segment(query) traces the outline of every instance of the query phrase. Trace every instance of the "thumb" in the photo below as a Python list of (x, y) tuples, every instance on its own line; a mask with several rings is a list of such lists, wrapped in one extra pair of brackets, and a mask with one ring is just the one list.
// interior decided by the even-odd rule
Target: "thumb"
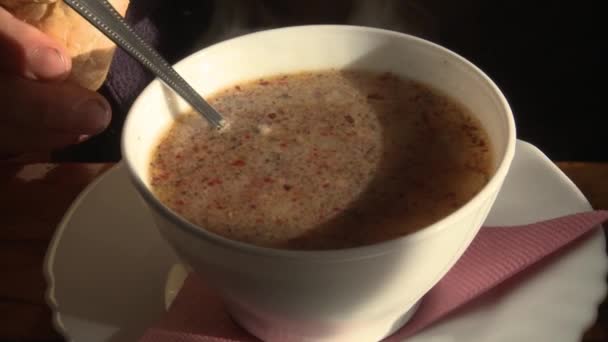
[(53, 39), (37, 29), (15, 17), (5, 9), (0, 6), (0, 51), (3, 51), (4, 58), (0, 58), (0, 69), (10, 74), (15, 75), (34, 80), (60, 80), (67, 77), (71, 69), (71, 58), (64, 47)]

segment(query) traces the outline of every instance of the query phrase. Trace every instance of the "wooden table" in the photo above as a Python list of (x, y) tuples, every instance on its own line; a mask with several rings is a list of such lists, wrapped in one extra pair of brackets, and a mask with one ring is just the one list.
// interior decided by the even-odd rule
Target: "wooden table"
[[(45, 303), (44, 296), (46, 286), (42, 273), (43, 258), (50, 240), (60, 219), (77, 194), (97, 176), (109, 168), (111, 164), (0, 164), (0, 216), (2, 220), (0, 227), (0, 341), (64, 341), (53, 329), (51, 322), (51, 312)], [(591, 163), (572, 163), (566, 162), (557, 164), (581, 189), (596, 209), (608, 209), (608, 163), (595, 164)], [(588, 342), (608, 341), (608, 300), (600, 306), (598, 320), (585, 334), (583, 341)]]

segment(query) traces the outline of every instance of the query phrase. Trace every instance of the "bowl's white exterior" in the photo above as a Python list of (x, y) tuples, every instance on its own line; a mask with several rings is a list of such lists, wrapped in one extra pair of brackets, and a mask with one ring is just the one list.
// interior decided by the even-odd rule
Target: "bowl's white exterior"
[(504, 180), (514, 154), (515, 130), (512, 113), (503, 95), (487, 76), (467, 61), (447, 50), (429, 42), (407, 35), (370, 28), (338, 26), (303, 26), (255, 33), (218, 44), (196, 53), (177, 64), (176, 69), (203, 95), (238, 82), (279, 73), (332, 68), (358, 68), (392, 72), (430, 84), (462, 102), (479, 118), (490, 135), (496, 158), (496, 173), (486, 187), (467, 204), (448, 217), (411, 235), (376, 245), (344, 250), (316, 252), (281, 251), (256, 247), (225, 239), (189, 224), (158, 202), (148, 190), (147, 169), (152, 147), (176, 115), (189, 108), (158, 81), (152, 82), (136, 100), (126, 120), (123, 135), (123, 154), (136, 187), (151, 209), (160, 232), (173, 246), (184, 262), (200, 273), (223, 295), (234, 318), (249, 331), (265, 340), (290, 341), (376, 341), (388, 335), (402, 325), (419, 299), (436, 284), (462, 254), (476, 234), (488, 213)]

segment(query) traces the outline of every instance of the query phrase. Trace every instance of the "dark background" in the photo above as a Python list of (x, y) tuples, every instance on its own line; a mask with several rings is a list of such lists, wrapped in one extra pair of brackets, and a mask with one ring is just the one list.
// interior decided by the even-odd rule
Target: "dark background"
[(469, 1), (467, 8), (455, 10), (462, 15), (456, 16), (445, 14), (440, 37), (442, 44), (466, 57), (487, 73), (500, 87), (510, 102), (515, 116), (519, 138), (535, 144), (554, 160), (608, 161), (608, 153), (605, 147), (607, 130), (603, 123), (605, 91), (605, 52), (600, 47), (607, 39), (599, 33), (606, 19), (599, 7), (577, 2), (521, 2)]
[[(433, 16), (433, 34), (428, 38), (464, 56), (485, 71), (499, 86), (511, 104), (515, 117), (519, 138), (536, 145), (554, 161), (608, 161), (608, 152), (605, 147), (607, 130), (603, 123), (605, 91), (605, 54), (602, 46), (606, 39), (600, 33), (606, 14), (589, 2), (567, 2), (509, 1), (505, 2), (470, 0), (457, 1), (423, 0), (417, 2)], [(214, 7), (212, 1), (190, 0), (142, 0), (160, 4), (152, 12), (152, 20), (160, 25), (161, 52), (171, 63), (184, 57), (193, 50), (192, 42), (208, 29)], [(303, 1), (251, 0), (264, 1), (272, 7), (275, 15), (273, 26), (283, 26), (303, 24), (340, 24), (348, 12), (349, 0), (320, 1), (314, 0)], [(111, 128), (105, 133), (89, 142), (59, 154), (59, 159), (85, 161), (115, 161), (119, 159), (119, 140), (123, 114), (117, 112)], [(415, 21), (419, 18), (407, 6), (417, 0), (398, 1), (406, 21)], [(267, 24), (251, 13), (249, 24), (255, 27)], [(252, 1), (242, 1), (243, 4), (253, 6), (245, 11), (256, 12)], [(422, 26), (426, 25), (425, 19), (421, 18)], [(185, 18), (184, 11), (192, 13)], [(131, 0), (132, 7), (138, 0)]]

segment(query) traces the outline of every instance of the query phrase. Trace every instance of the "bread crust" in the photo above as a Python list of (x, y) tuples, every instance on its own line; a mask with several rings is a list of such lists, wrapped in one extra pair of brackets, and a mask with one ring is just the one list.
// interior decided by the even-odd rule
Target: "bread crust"
[[(67, 50), (72, 60), (72, 70), (68, 80), (86, 88), (93, 90), (99, 89), (107, 76), (116, 47), (112, 42), (61, 0), (0, 0), (0, 5), (7, 9), (18, 18), (36, 27), (63, 45)], [(124, 17), (130, 0), (108, 0), (120, 14)]]

